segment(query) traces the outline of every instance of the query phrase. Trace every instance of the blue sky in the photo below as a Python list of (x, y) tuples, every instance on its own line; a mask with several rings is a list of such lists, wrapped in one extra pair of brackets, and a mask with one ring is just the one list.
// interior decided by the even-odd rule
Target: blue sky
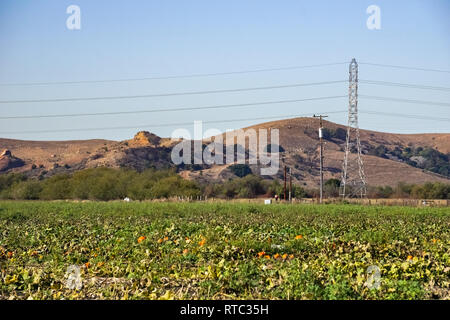
[[(169, 1), (1, 0), (0, 8), (0, 84), (120, 79), (222, 72), (319, 64), (350, 61), (354, 57), (361, 62), (387, 64), (450, 70), (450, 2), (446, 0), (349, 1), (243, 1), (227, 0)], [(155, 127), (146, 125), (236, 119), (243, 121), (208, 124), (203, 127), (224, 130), (262, 122), (253, 118), (336, 111), (344, 112), (330, 114), (330, 121), (346, 124), (347, 98), (331, 100), (227, 109), (67, 118), (0, 119), (0, 136), (19, 139), (56, 140), (102, 138), (118, 140), (131, 138), (138, 130), (147, 130), (166, 137), (179, 126)], [(0, 86), (0, 100), (17, 100), (152, 94), (283, 85), (348, 79), (348, 65), (336, 65), (326, 67), (208, 77), (116, 82), (23, 86)], [(343, 95), (348, 93), (346, 82), (321, 86), (232, 93), (111, 100), (0, 104), (0, 117), (13, 116), (143, 110), (182, 107), (192, 107)], [(450, 118), (450, 106), (377, 101), (360, 98), (360, 128), (400, 133), (449, 132), (449, 122), (390, 117), (362, 113), (372, 111)], [(450, 73), (429, 72), (376, 67), (360, 64), (360, 79), (450, 87)], [(360, 83), (359, 94), (450, 103), (450, 92), (442, 91), (377, 86)], [(68, 30), (66, 26), (66, 8), (73, 3), (81, 8), (81, 30)], [(381, 30), (368, 30), (366, 8), (373, 4), (381, 8)], [(23, 134), (22, 131), (58, 130), (108, 127), (132, 127), (128, 129)]]

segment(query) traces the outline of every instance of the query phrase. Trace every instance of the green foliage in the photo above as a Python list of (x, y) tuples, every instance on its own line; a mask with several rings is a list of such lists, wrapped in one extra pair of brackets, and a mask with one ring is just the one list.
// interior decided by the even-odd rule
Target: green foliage
[(154, 198), (168, 198), (174, 196), (196, 196), (201, 194), (201, 192), (198, 188), (195, 182), (182, 179), (179, 175), (164, 178), (157, 181), (153, 184), (149, 192)]
[(394, 194), (394, 190), (392, 187), (388, 186), (377, 186), (379, 187), (369, 189), (369, 197), (372, 198), (389, 198)]
[(339, 188), (340, 184), (341, 183), (339, 179), (332, 178), (332, 179), (327, 180), (324, 185), (327, 186), (336, 187), (334, 188)]
[[(273, 197), (273, 196), (278, 195), (279, 199), (283, 199), (284, 195), (284, 185), (281, 184), (278, 180), (274, 180), (268, 187), (268, 191), (267, 194)], [(295, 198), (303, 198), (310, 197), (311, 195), (307, 193), (305, 189), (298, 185), (294, 184), (292, 186), (292, 197)]]
[(12, 175), (0, 176), (0, 196), (5, 199), (22, 199), (26, 200), (37, 199), (47, 200), (64, 199), (84, 199), (105, 201), (118, 199), (122, 199), (127, 196), (133, 199), (139, 200), (161, 198), (176, 196), (193, 196), (201, 194), (201, 189), (195, 182), (184, 180), (172, 170), (159, 170), (149, 169), (140, 173), (132, 170), (103, 168), (87, 169), (70, 174), (59, 174), (43, 180), (25, 180), (24, 176)]
[(371, 155), (377, 156), (383, 158), (388, 158), (387, 155), (387, 154), (389, 151), (385, 146), (381, 145), (380, 145), (375, 148), (370, 150), (368, 154)]
[(323, 139), (328, 140), (336, 139), (339, 140), (346, 140), (346, 135), (347, 133), (345, 129), (340, 128), (334, 129), (324, 128), (322, 129)]
[(426, 183), (422, 185), (400, 183), (395, 187), (393, 188), (389, 186), (370, 187), (368, 191), (368, 198), (402, 198), (425, 199), (450, 199), (450, 184), (436, 183)]
[(229, 168), (227, 168), (237, 176), (241, 178), (253, 173), (252, 172), (251, 168), (248, 165), (244, 164), (236, 164), (229, 166)]
[(446, 185), (441, 183), (427, 183), (423, 185), (417, 185), (413, 186), (411, 190), (411, 194), (414, 198), (429, 199), (450, 199), (450, 185)]
[(8, 173), (10, 174), (6, 174), (0, 175), (0, 197), (3, 198), (8, 198), (10, 197), (11, 189), (12, 186), (26, 180), (26, 177), (22, 174)]
[[(70, 202), (62, 201), (42, 202), (1, 201), (0, 206), (0, 266), (0, 299), (191, 299), (379, 299), (448, 299), (448, 275), (450, 235), (448, 229), (450, 214), (447, 208), (424, 208), (340, 205), (315, 206), (311, 205), (273, 205), (224, 203)], [(80, 291), (68, 289), (65, 284), (67, 268), (72, 265), (80, 267), (83, 285)], [(378, 266), (381, 278), (379, 289), (367, 287), (369, 276), (367, 271), (370, 266)], [(172, 177), (166, 177), (174, 183), (179, 183)]]
[(67, 199), (71, 197), (72, 190), (70, 182), (70, 175), (62, 174), (63, 175), (58, 175), (48, 178), (50, 179), (44, 180), (41, 184), (42, 190), (38, 198), (45, 199)]
[(330, 179), (325, 182), (323, 191), (326, 197), (338, 197), (339, 195), (340, 180), (336, 179)]
[(259, 195), (267, 194), (268, 183), (260, 177), (251, 174), (242, 178), (232, 179), (225, 182), (221, 185), (218, 185), (215, 189), (215, 193), (210, 196), (215, 196), (229, 198), (239, 197), (242, 198), (253, 198)]
[(22, 181), (24, 182), (14, 184), (11, 189), (10, 196), (12, 199), (35, 200), (39, 199), (41, 190), (42, 190), (42, 187), (39, 182), (35, 181)]
[(450, 161), (449, 156), (429, 147), (420, 147), (416, 148), (408, 147), (405, 148), (395, 147), (392, 151), (384, 146), (380, 145), (375, 148), (370, 150), (369, 154), (384, 158), (388, 158), (388, 155), (394, 156), (410, 165), (445, 176), (450, 177)]
[[(282, 200), (284, 196), (284, 187), (279, 180), (264, 180), (259, 176), (248, 174), (241, 178), (237, 177), (228, 181), (202, 184), (184, 179), (173, 170), (164, 170), (148, 169), (142, 172), (126, 169), (116, 169), (101, 167), (99, 168), (82, 170), (71, 174), (59, 174), (46, 179), (28, 179), (20, 174), (12, 174), (0, 175), (0, 199), (31, 200), (47, 200), (70, 199), (107, 201), (121, 199), (128, 197), (135, 200), (157, 199), (183, 196), (184, 197), (193, 197), (202, 196), (224, 198), (253, 198), (261, 196), (272, 197), (276, 195)], [(401, 184), (394, 188), (387, 186), (369, 187), (369, 198), (406, 198), (429, 199), (450, 199), (450, 184), (434, 183), (428, 183), (423, 185)], [(339, 187), (340, 181), (336, 179), (330, 179), (324, 183), (324, 196), (329, 197), (339, 197)], [(318, 197), (318, 190), (306, 190), (299, 185), (292, 184), (292, 198), (299, 198)], [(241, 168), (241, 172), (247, 169)]]
[[(272, 147), (274, 147), (274, 152), (276, 151), (277, 147), (277, 145), (272, 146), (272, 144), (268, 144), (264, 150), (266, 152), (270, 152), (268, 153), (272, 152)], [(286, 151), (285, 150), (281, 145), (278, 145), (278, 152), (282, 153)]]

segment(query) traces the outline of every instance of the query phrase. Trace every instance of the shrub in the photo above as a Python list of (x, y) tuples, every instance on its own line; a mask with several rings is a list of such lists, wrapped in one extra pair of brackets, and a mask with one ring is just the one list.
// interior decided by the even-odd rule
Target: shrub
[(345, 129), (341, 128), (333, 129), (324, 128), (322, 129), (323, 139), (328, 140), (334, 139), (341, 140), (346, 140), (346, 135), (347, 133)]
[(42, 189), (40, 196), (40, 199), (50, 200), (57, 199), (67, 199), (72, 197), (72, 190), (70, 180), (70, 175), (64, 174), (56, 175), (45, 180), (41, 183)]
[(326, 181), (324, 185), (324, 194), (329, 197), (335, 197), (339, 196), (339, 194), (340, 180), (336, 179), (330, 179)]
[[(284, 187), (279, 180), (268, 181), (249, 173), (243, 177), (237, 177), (224, 182), (208, 183), (202, 185), (196, 182), (183, 179), (173, 170), (164, 170), (148, 169), (141, 172), (127, 169), (97, 168), (79, 171), (72, 174), (59, 174), (48, 178), (28, 179), (22, 174), (8, 174), (0, 175), (0, 199), (24, 199), (28, 200), (39, 199), (47, 200), (62, 199), (87, 199), (107, 201), (127, 197), (138, 200), (183, 196), (194, 197), (201, 195), (205, 195), (209, 197), (236, 198), (252, 198), (264, 195), (270, 197), (278, 195), (281, 199), (284, 195)], [(450, 184), (436, 183), (429, 183), (422, 185), (400, 183), (394, 188), (388, 186), (382, 187), (370, 187), (368, 197), (381, 198), (395, 197), (400, 198), (437, 199), (450, 199)], [(318, 190), (307, 190), (293, 183), (292, 198), (317, 197)], [(336, 179), (326, 181), (324, 190), (326, 196), (331, 197), (338, 195), (340, 181)]]
[(39, 182), (35, 181), (24, 181), (13, 185), (11, 192), (11, 198), (15, 199), (16, 200), (36, 200), (40, 198), (40, 193), (42, 189), (42, 187)]
[(253, 173), (252, 172), (251, 168), (248, 165), (244, 164), (235, 164), (230, 166), (229, 165), (229, 170), (235, 175), (241, 178)]

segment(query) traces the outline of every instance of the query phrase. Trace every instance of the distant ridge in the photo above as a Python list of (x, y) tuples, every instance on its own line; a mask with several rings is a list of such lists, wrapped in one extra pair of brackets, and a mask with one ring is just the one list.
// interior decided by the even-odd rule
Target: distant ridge
[[(115, 141), (98, 139), (88, 140), (56, 141), (31, 141), (8, 139), (0, 139), (0, 151), (7, 150), (6, 154), (0, 156), (0, 174), (11, 172), (22, 172), (30, 176), (47, 176), (64, 172), (71, 172), (83, 169), (103, 166), (112, 168), (127, 167), (139, 170), (151, 167), (157, 168), (174, 167), (170, 159), (171, 149), (174, 144), (169, 138), (163, 138), (146, 131), (140, 131), (131, 140)], [(404, 150), (408, 148), (431, 148), (443, 154), (450, 154), (450, 133), (440, 134), (396, 134), (364, 130), (360, 130), (366, 174), (369, 185), (395, 185), (400, 182), (411, 183), (440, 182), (450, 183), (450, 178), (415, 167), (389, 154), (380, 156), (372, 153), (380, 145), (388, 150)], [(312, 118), (294, 118), (285, 120), (266, 122), (246, 128), (259, 129), (278, 128), (280, 135), (280, 146), (284, 149), (285, 163), (292, 168), (294, 182), (307, 186), (316, 186), (318, 181), (318, 153), (317, 120)], [(343, 141), (341, 136), (337, 135), (326, 140), (325, 145), (325, 179), (340, 178), (343, 155)], [(188, 179), (221, 180), (233, 177), (227, 165), (201, 166), (201, 171), (184, 168), (178, 168), (181, 175)], [(324, 120), (324, 127), (331, 132), (342, 132), (346, 127)], [(276, 179), (282, 176), (281, 169)], [(259, 170), (253, 170), (256, 174)]]

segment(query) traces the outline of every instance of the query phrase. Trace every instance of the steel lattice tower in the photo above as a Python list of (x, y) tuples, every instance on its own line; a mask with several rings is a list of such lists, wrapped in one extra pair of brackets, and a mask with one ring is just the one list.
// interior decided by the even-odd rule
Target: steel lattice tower
[[(349, 68), (349, 106), (347, 131), (345, 152), (343, 164), (342, 178), (340, 188), (340, 194), (343, 198), (348, 197), (366, 197), (366, 181), (361, 154), (361, 147), (358, 120), (358, 65), (355, 58), (353, 59)], [(357, 153), (355, 155), (351, 155), (352, 151)]]

